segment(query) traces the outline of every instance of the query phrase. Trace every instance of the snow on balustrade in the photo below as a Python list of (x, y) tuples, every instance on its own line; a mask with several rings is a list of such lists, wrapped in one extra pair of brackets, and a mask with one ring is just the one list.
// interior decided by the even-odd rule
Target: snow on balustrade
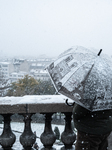
[[(0, 137), (0, 139), (2, 142), (0, 144), (2, 147), (3, 148), (11, 149), (11, 148), (15, 142), (16, 138), (15, 134), (13, 133), (11, 128), (10, 126), (11, 120), (11, 116), (16, 113), (23, 116), (24, 117), (23, 122), (24, 120), (24, 130), (20, 137), (20, 142), (22, 146), (25, 150), (31, 149), (32, 145), (35, 143), (36, 137), (31, 128), (31, 118), (33, 114), (39, 113), (44, 114), (45, 118), (44, 129), (40, 137), (41, 141), (43, 144), (44, 148), (48, 148), (49, 146), (49, 150), (51, 149), (55, 150), (55, 148), (53, 148), (56, 138), (54, 133), (52, 130), (51, 122), (52, 120), (52, 115), (55, 113), (60, 112), (64, 113), (65, 117), (65, 128), (63, 132), (62, 133), (61, 139), (63, 144), (63, 147), (69, 147), (73, 149), (74, 150), (73, 145), (74, 141), (75, 143), (76, 136), (74, 132), (72, 130), (71, 125), (72, 115), (72, 111), (73, 107), (69, 107), (69, 106), (65, 104), (67, 97), (60, 95), (25, 95), (27, 96), (19, 97), (0, 97), (0, 115), (2, 115), (3, 116), (4, 124), (3, 132)], [(69, 99), (69, 103), (73, 103), (73, 101)], [(68, 142), (68, 138), (69, 136), (69, 140)]]
[[(19, 97), (13, 97), (15, 96), (7, 97), (9, 96), (5, 97), (0, 97), (0, 104), (4, 105), (8, 105), (23, 104), (43, 104), (58, 103), (65, 103), (65, 101), (67, 98), (66, 96), (60, 95), (25, 95), (27, 96)], [(73, 103), (72, 102), (74, 101), (70, 99), (69, 98), (69, 102)]]

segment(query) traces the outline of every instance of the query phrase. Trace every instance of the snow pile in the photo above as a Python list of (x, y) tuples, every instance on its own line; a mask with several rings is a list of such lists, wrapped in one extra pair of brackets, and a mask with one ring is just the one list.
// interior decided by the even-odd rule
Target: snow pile
[[(45, 104), (49, 103), (47, 104), (54, 103), (65, 103), (65, 101), (67, 98), (66, 96), (60, 95), (25, 95), (27, 96), (19, 97), (12, 97), (14, 96), (10, 97), (0, 97), (0, 104), (5, 105), (7, 104), (8, 105), (24, 104), (43, 104), (41, 103)], [(73, 100), (69, 99), (69, 102), (73, 102)]]

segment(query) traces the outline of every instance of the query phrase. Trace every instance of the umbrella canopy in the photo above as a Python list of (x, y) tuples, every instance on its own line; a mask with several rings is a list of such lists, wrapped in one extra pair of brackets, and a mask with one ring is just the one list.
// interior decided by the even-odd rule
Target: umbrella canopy
[(59, 56), (57, 60), (56, 60), (47, 67), (48, 72), (50, 76), (57, 91), (62, 94), (73, 100), (80, 105), (92, 111), (95, 111), (107, 109), (112, 109), (112, 64), (111, 59), (107, 58), (106, 56), (100, 55), (101, 51), (100, 51), (98, 55), (95, 53), (90, 51), (90, 50), (83, 47), (75, 47), (66, 51)]

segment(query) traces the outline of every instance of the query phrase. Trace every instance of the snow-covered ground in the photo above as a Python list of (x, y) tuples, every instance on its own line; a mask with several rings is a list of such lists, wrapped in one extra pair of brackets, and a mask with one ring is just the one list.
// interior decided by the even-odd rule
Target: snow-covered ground
[[(44, 130), (44, 124), (36, 123), (31, 123), (31, 127), (33, 132), (36, 131), (36, 135), (39, 137), (40, 137), (41, 133), (42, 134)], [(16, 141), (14, 145), (13, 144), (13, 149), (16, 150), (22, 150), (23, 148), (19, 141), (19, 136), (20, 138), (21, 133), (13, 132), (16, 136)], [(14, 130), (18, 131), (23, 132), (24, 128), (24, 123), (20, 123), (12, 122), (11, 125), (11, 129)], [(60, 131), (61, 134), (64, 130), (64, 125), (52, 125), (52, 130), (54, 131), (55, 126), (59, 126), (58, 127)], [(36, 141), (41, 149), (42, 145), (43, 146), (39, 138), (38, 138), (36, 138)], [(52, 146), (56, 148), (56, 150), (60, 150), (60, 147), (63, 147), (63, 145), (60, 145), (54, 144), (54, 146)], [(3, 130), (1, 128), (0, 131), (0, 136)], [(0, 127), (3, 127), (3, 124), (0, 124)], [(1, 147), (0, 145), (0, 150), (2, 150)]]

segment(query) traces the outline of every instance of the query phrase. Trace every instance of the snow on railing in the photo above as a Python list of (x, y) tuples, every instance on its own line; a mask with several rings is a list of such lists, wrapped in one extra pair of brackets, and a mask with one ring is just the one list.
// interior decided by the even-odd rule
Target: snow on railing
[[(0, 143), (3, 149), (6, 150), (6, 149), (10, 150), (15, 142), (16, 138), (15, 134), (12, 131), (10, 124), (11, 120), (11, 116), (16, 113), (20, 114), (18, 115), (23, 115), (24, 119), (24, 130), (20, 137), (20, 142), (25, 150), (31, 150), (34, 143), (35, 143), (36, 139), (36, 135), (32, 132), (31, 125), (31, 119), (32, 115), (36, 113), (40, 113), (45, 115), (45, 127), (43, 132), (40, 137), (40, 139), (43, 144), (43, 149), (51, 150), (55, 149), (53, 146), (54, 142), (55, 144), (56, 138), (54, 132), (53, 133), (51, 123), (52, 119), (52, 115), (55, 113), (59, 112), (64, 113), (65, 117), (65, 128), (61, 135), (61, 140), (63, 144), (62, 150), (72, 149), (73, 150), (75, 149), (73, 145), (76, 138), (75, 134), (72, 130), (71, 124), (72, 118), (72, 108), (65, 104), (66, 97), (61, 95), (32, 95), (34, 96), (28, 95), (30, 96), (16, 97), (0, 97), (0, 114), (3, 116), (4, 120), (4, 126), (2, 135), (0, 137)], [(69, 102), (74, 102), (71, 100), (69, 100)]]

